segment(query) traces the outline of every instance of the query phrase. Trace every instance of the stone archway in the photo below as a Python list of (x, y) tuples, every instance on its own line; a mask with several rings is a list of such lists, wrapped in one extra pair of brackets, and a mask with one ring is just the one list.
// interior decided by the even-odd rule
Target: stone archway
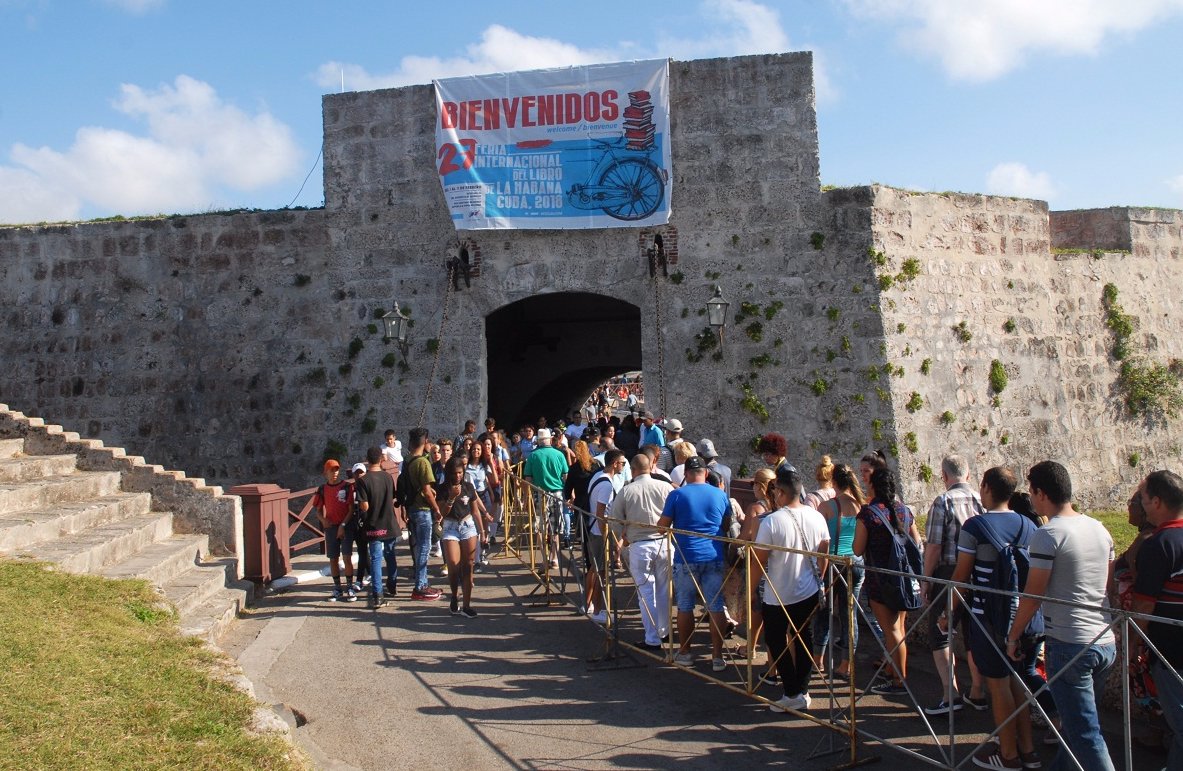
[(538, 295), (503, 306), (485, 317), (485, 334), (487, 350), (488, 412), (508, 431), (542, 415), (554, 418), (565, 416), (580, 405), (593, 388), (611, 376), (642, 368), (640, 309), (633, 304), (604, 295), (582, 292), (562, 292)]

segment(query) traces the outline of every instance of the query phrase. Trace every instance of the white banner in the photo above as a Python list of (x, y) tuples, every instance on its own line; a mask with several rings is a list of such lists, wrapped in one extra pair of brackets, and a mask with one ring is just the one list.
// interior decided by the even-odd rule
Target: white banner
[(643, 61), (454, 78), (434, 81), (437, 106), (437, 166), (452, 219), (457, 230), (640, 227), (669, 222), (671, 163), (669, 135), (669, 60)]

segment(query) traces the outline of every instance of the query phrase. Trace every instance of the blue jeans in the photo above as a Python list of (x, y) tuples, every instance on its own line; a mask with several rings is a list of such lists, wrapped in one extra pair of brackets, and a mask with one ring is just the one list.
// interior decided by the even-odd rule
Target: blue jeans
[(395, 553), (395, 547), (397, 539), (372, 539), (368, 541), (369, 566), (371, 571), (371, 582), (370, 595), (377, 598), (383, 597), (383, 565), (385, 561), (386, 572), (390, 580), (391, 595), (393, 593), (397, 567)]
[(411, 532), (413, 564), (414, 570), (415, 590), (422, 590), (428, 588), (428, 563), (430, 554), (433, 519), (432, 511), (426, 509), (410, 510), (408, 517), (408, 526)]
[[(1103, 692), (1106, 674), (1116, 659), (1116, 646), (1112, 643), (1105, 645), (1087, 645), (1080, 643), (1067, 643), (1048, 638), (1046, 642), (1046, 661), (1050, 689), (1058, 709), (1061, 722), (1060, 734), (1069, 741), (1077, 760), (1085, 771), (1115, 771), (1106, 743), (1100, 731), (1097, 702)], [(1062, 745), (1050, 767), (1052, 771), (1074, 768)], [(1071, 659), (1083, 651), (1080, 657), (1070, 664)]]
[(852, 567), (853, 586), (847, 587), (845, 568), (835, 565), (834, 570), (841, 573), (841, 577), (835, 576), (830, 594), (830, 614), (819, 612), (813, 615), (813, 643), (814, 651), (820, 654), (830, 642), (830, 634), (831, 623), (834, 631), (833, 648), (833, 660), (837, 665), (850, 658), (857, 649), (859, 632), (857, 610), (853, 629), (849, 629), (849, 597), (859, 597), (866, 571), (859, 559)]
[[(1183, 683), (1158, 659), (1151, 664), (1151, 673), (1157, 690), (1158, 698), (1165, 719), (1173, 734), (1173, 738), (1168, 757), (1167, 769), (1183, 768)], [(1183, 676), (1183, 670), (1176, 666), (1176, 670)]]

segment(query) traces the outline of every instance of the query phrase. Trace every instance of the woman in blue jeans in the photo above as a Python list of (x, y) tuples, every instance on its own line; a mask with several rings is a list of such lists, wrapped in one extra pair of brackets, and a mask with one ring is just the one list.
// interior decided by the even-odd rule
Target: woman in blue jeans
[[(851, 661), (857, 648), (858, 638), (858, 626), (857, 615), (851, 627), (849, 597), (858, 597), (862, 587), (864, 572), (862, 559), (853, 554), (853, 543), (858, 513), (865, 501), (858, 477), (852, 468), (844, 464), (833, 467), (832, 480), (836, 493), (833, 499), (822, 502), (818, 509), (826, 519), (830, 534), (830, 552), (836, 556), (852, 558), (853, 564), (849, 575), (843, 565), (830, 565), (831, 614), (814, 614), (815, 661), (819, 671), (824, 671), (823, 652), (827, 644), (832, 643), (832, 660), (838, 662), (833, 669), (833, 674), (844, 678), (849, 676)], [(835, 634), (831, 642), (830, 635), (832, 628)]]

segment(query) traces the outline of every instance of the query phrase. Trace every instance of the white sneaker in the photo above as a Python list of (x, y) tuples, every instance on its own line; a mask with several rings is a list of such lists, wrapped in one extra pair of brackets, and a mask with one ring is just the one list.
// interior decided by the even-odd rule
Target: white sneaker
[(442, 550), (441, 545), (437, 544), (431, 548), (430, 552), (430, 556), (434, 558), (438, 558), (442, 557)]
[(713, 658), (712, 663), (712, 670), (716, 672), (721, 672), (725, 670), (727, 666), (726, 661), (721, 658)]
[(693, 666), (695, 662), (695, 658), (693, 654), (687, 652), (683, 653), (679, 652), (674, 657), (674, 663), (684, 666)]
[(789, 710), (801, 711), (809, 708), (811, 701), (811, 697), (807, 694), (800, 694), (792, 697), (783, 696), (776, 702), (769, 705), (769, 710), (778, 713), (783, 713)]
[(601, 610), (597, 612), (588, 614), (588, 616), (595, 624), (606, 625), (609, 619), (606, 611)]

